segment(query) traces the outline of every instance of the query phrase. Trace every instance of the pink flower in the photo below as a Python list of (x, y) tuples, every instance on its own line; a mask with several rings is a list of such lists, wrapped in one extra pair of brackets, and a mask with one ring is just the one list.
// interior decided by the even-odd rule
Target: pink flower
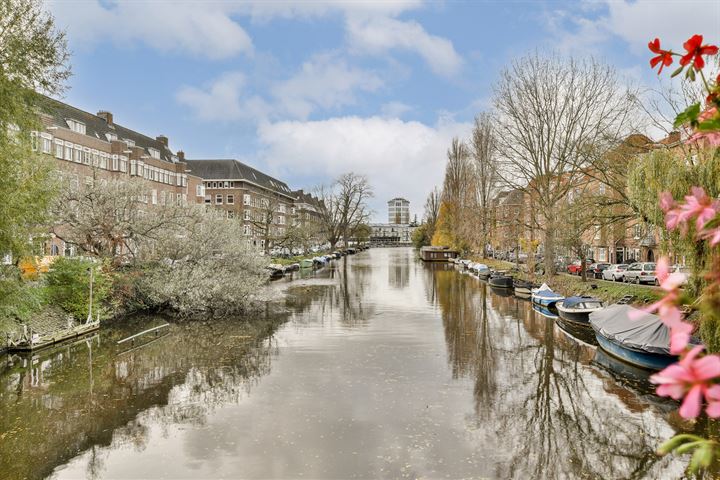
[(672, 196), (669, 192), (662, 192), (660, 195), (660, 203), (661, 209), (665, 212), (669, 211), (675, 207), (675, 202)]
[(698, 238), (702, 239), (706, 239), (710, 241), (710, 246), (714, 246), (720, 243), (720, 226), (710, 230), (703, 230), (698, 234)]
[(711, 381), (720, 376), (720, 357), (713, 355), (707, 355), (695, 360), (704, 347), (696, 346), (682, 358), (679, 362), (669, 366), (651, 377), (652, 382), (659, 385), (656, 393), (661, 396), (668, 396), (676, 400), (684, 399), (680, 408), (679, 412), (682, 417), (687, 419), (697, 417), (701, 410), (703, 398), (709, 398), (708, 415), (715, 416), (720, 416), (720, 389), (720, 385), (713, 385)]
[(714, 218), (720, 208), (720, 203), (713, 200), (705, 194), (704, 190), (700, 187), (692, 187), (692, 194), (685, 197), (685, 204), (680, 205), (680, 221), (685, 222), (696, 216), (696, 227), (699, 232), (702, 229), (705, 223)]
[[(642, 313), (652, 313), (657, 312), (664, 324), (672, 329), (676, 325), (682, 321), (682, 314), (677, 305), (679, 294), (678, 290), (684, 281), (684, 276), (680, 272), (670, 273), (670, 267), (668, 257), (661, 257), (656, 264), (656, 275), (660, 284), (661, 288), (667, 292), (663, 298), (638, 312), (630, 312), (630, 318), (635, 319), (642, 317)], [(678, 336), (675, 345), (680, 345), (681, 336)], [(680, 348), (680, 352), (684, 347), (687, 342)]]
[[(685, 142), (687, 143), (698, 142), (702, 141), (710, 146), (720, 146), (720, 131), (715, 130), (713, 131), (697, 131)], [(710, 120), (717, 116), (718, 112), (717, 107), (711, 107), (698, 115), (698, 122), (702, 123), (707, 120)]]
[(679, 321), (670, 328), (670, 353), (676, 355), (681, 354), (685, 349), (689, 342), (691, 334), (694, 328), (692, 324), (683, 321)]

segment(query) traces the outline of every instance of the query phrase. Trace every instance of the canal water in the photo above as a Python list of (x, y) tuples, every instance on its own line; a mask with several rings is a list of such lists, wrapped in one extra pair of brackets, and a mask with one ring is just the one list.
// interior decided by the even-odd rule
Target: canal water
[(269, 288), (272, 301), (249, 330), (246, 319), (205, 323), (174, 324), (161, 335), (130, 345), (116, 341), (164, 320), (144, 316), (104, 329), (95, 337), (33, 356), (5, 356), (0, 368), (0, 478), (104, 479), (123, 478), (506, 478), (530, 479), (551, 478), (682, 478), (684, 463), (671, 457), (658, 458), (654, 452), (659, 443), (684, 426), (673, 412), (676, 406), (651, 394), (646, 374), (624, 367), (583, 342), (575, 341), (524, 300), (495, 294), (479, 279), (457, 271), (450, 265), (420, 263), (411, 249), (373, 249), (340, 260), (306, 278), (275, 281)]

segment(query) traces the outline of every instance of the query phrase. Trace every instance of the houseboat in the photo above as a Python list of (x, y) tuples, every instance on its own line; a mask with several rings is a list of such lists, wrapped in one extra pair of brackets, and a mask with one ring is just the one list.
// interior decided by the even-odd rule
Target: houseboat
[(449, 247), (433, 246), (425, 246), (420, 249), (420, 256), (421, 260), (429, 262), (448, 262), (452, 258), (458, 258), (460, 252), (450, 249)]

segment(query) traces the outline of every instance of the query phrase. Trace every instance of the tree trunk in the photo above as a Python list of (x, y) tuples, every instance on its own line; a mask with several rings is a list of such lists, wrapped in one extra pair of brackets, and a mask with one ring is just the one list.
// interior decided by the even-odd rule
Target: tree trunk
[(545, 249), (544, 253), (545, 275), (551, 276), (555, 274), (555, 264), (554, 260), (555, 254), (555, 243), (553, 227), (550, 220), (547, 221), (544, 233), (544, 237)]

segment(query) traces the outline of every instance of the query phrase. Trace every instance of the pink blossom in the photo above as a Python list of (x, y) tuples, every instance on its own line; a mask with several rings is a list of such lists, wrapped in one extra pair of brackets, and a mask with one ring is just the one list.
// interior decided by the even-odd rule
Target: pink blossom
[[(680, 272), (670, 273), (670, 267), (668, 257), (661, 257), (656, 264), (656, 275), (662, 289), (668, 292), (663, 298), (638, 312), (630, 312), (630, 318), (635, 319), (642, 317), (642, 313), (652, 313), (657, 312), (663, 322), (672, 329), (676, 325), (682, 321), (682, 314), (677, 305), (679, 297), (678, 287), (684, 283), (684, 276)], [(678, 336), (678, 341), (675, 345), (679, 345), (679, 339), (683, 337)]]
[(660, 203), (661, 209), (665, 212), (669, 211), (675, 207), (675, 202), (672, 196), (669, 192), (662, 192), (660, 195)]
[(714, 246), (720, 243), (720, 226), (714, 229), (708, 230), (704, 230), (699, 233), (698, 237), (702, 239), (709, 239), (710, 243), (710, 246)]
[(682, 353), (685, 349), (689, 342), (691, 334), (694, 328), (692, 324), (683, 321), (679, 321), (670, 328), (670, 353), (676, 355)]
[[(686, 143), (699, 142), (706, 143), (710, 146), (720, 146), (720, 131), (696, 131), (687, 141)], [(701, 113), (698, 117), (698, 121), (701, 122), (712, 119), (717, 115), (718, 111), (716, 107), (712, 107)]]
[(699, 232), (708, 221), (715, 217), (720, 206), (719, 202), (715, 201), (708, 197), (701, 187), (692, 187), (692, 194), (685, 197), (685, 203), (680, 206), (680, 221), (685, 222), (696, 216), (696, 227)]
[(695, 359), (705, 347), (696, 346), (682, 358), (679, 362), (669, 366), (651, 377), (652, 382), (659, 385), (656, 393), (661, 396), (668, 396), (678, 400), (684, 397), (679, 413), (682, 417), (687, 419), (697, 417), (701, 410), (703, 398), (708, 398), (709, 405), (707, 414), (714, 416), (720, 416), (720, 389), (718, 385), (713, 385), (711, 381), (720, 376), (720, 357), (713, 355), (708, 355)]

